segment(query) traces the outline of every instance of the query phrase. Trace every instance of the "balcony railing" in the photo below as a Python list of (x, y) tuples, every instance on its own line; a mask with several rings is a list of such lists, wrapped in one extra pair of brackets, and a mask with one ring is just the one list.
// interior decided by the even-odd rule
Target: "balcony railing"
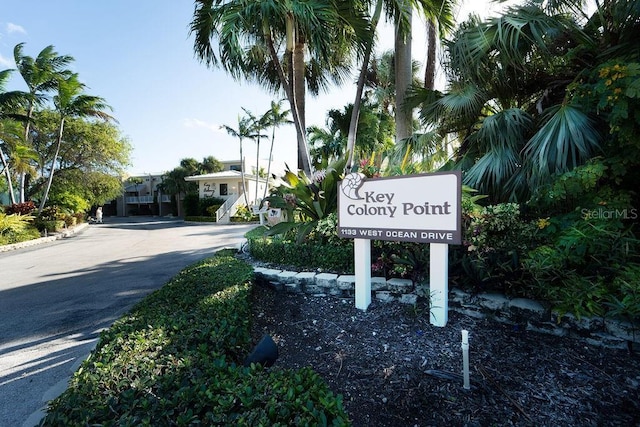
[[(149, 195), (150, 196), (129, 196), (125, 197), (125, 204), (150, 204), (155, 203), (154, 197)], [(168, 203), (171, 201), (169, 195), (162, 195), (160, 198), (162, 203)]]

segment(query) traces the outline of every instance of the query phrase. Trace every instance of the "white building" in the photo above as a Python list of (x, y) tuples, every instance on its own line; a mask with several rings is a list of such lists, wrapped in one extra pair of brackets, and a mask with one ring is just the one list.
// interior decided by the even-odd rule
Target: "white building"
[[(239, 206), (247, 206), (251, 209), (259, 205), (263, 198), (268, 195), (268, 186), (274, 185), (271, 179), (268, 184), (266, 178), (256, 177), (254, 164), (253, 168), (247, 164), (245, 158), (245, 171), (252, 171), (244, 174), (244, 186), (240, 170), (241, 166), (241, 161), (221, 161), (224, 167), (224, 171), (207, 174), (185, 177), (186, 181), (198, 183), (199, 193), (199, 198), (216, 197), (226, 201), (216, 214), (217, 222), (224, 223), (229, 222), (231, 216), (235, 215)], [(260, 169), (267, 172), (268, 166), (264, 160), (264, 164), (260, 164)], [(272, 173), (274, 173), (272, 164)]]
[(158, 187), (162, 182), (162, 174), (143, 174), (129, 177), (130, 184), (125, 184), (123, 195), (116, 199), (115, 208), (117, 216), (144, 215), (150, 215), (165, 216), (171, 214), (171, 200), (169, 195), (163, 193)]

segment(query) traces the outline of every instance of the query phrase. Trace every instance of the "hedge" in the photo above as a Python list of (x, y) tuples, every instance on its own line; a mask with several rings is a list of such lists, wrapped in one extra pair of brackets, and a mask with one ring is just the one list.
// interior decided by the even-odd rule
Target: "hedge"
[(40, 425), (78, 426), (95, 425), (172, 425), (181, 426), (201, 424), (206, 425), (348, 425), (349, 421), (342, 405), (341, 396), (334, 395), (318, 375), (308, 368), (293, 371), (257, 366), (243, 367), (241, 363), (252, 347), (250, 331), (251, 308), (250, 299), (252, 268), (247, 264), (234, 258), (229, 251), (224, 251), (211, 258), (186, 268), (162, 288), (148, 296), (108, 330), (102, 333), (96, 348), (74, 375), (67, 390), (50, 404), (49, 412)]

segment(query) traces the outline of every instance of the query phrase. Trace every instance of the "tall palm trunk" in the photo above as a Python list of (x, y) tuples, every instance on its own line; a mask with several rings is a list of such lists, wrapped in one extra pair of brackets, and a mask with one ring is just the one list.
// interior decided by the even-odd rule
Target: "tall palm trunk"
[(274, 144), (275, 136), (275, 130), (276, 126), (274, 124), (272, 127), (272, 132), (270, 148), (269, 155), (267, 173), (267, 175), (265, 187), (263, 195), (263, 199), (266, 198), (269, 185), (270, 176), (270, 172), (272, 160), (272, 156)]
[(291, 108), (296, 110), (299, 123), (298, 160), (298, 168), (310, 175), (312, 171), (309, 150), (306, 138), (306, 118), (305, 99), (306, 95), (305, 78), (305, 63), (304, 56), (305, 42), (296, 38), (292, 55), (290, 74), (292, 79), (291, 85), (294, 103)]
[(371, 29), (372, 35), (366, 48), (365, 54), (358, 78), (356, 93), (349, 127), (347, 143), (347, 151), (348, 155), (345, 167), (345, 172), (351, 172), (354, 155), (359, 117), (365, 80), (373, 48), (373, 41), (377, 26), (381, 15), (383, 0), (377, 0), (375, 10), (371, 22)]
[(436, 33), (435, 22), (432, 20), (427, 20), (427, 57), (426, 61), (424, 85), (425, 89), (433, 90), (435, 87), (435, 79), (436, 57)]
[(39, 208), (38, 213), (41, 213), (45, 206), (52, 183), (55, 170), (56, 163), (58, 158), (61, 145), (65, 120), (62, 116), (60, 123), (56, 146), (56, 150), (53, 158), (50, 172), (45, 189)]
[[(34, 109), (34, 103), (30, 99), (27, 112), (27, 119), (25, 125), (24, 142), (29, 145), (29, 137), (31, 121), (33, 117)], [(25, 191), (26, 173), (22, 171), (19, 176), (19, 198), (21, 203), (25, 203)]]
[[(268, 21), (263, 22), (263, 31), (271, 59), (276, 65), (276, 70), (281, 81), (287, 83), (283, 85), (287, 99), (289, 102), (294, 123), (296, 130), (298, 146), (298, 165), (300, 169), (310, 176), (311, 172), (311, 164), (306, 135), (304, 112), (304, 107), (300, 108), (300, 104), (304, 102), (304, 91), (298, 94), (294, 89), (296, 86), (296, 81), (302, 80), (301, 84), (304, 85), (304, 62), (302, 56), (302, 64), (296, 64), (294, 60), (294, 50), (296, 35), (294, 18), (290, 14), (287, 18), (287, 45), (285, 53), (285, 62), (288, 72), (286, 76), (283, 69), (280, 65), (280, 60), (275, 48)], [(302, 45), (300, 54), (303, 54), (304, 45)], [(296, 78), (296, 74), (300, 74), (302, 78)], [(302, 96), (302, 100), (297, 99)]]
[(305, 42), (302, 40), (297, 40), (294, 48), (292, 65), (293, 63), (293, 91), (295, 96), (295, 100), (301, 126), (306, 132), (306, 112), (305, 103), (306, 95), (305, 72), (305, 62), (304, 58)]
[(1, 147), (0, 148), (0, 159), (2, 163), (7, 181), (10, 200), (12, 204), (15, 204), (16, 202), (10, 171), (4, 155), (4, 153)]
[(258, 135), (256, 141), (256, 169), (255, 173), (256, 177), (255, 181), (256, 181), (255, 197), (253, 203), (254, 205), (257, 204), (258, 198), (259, 175), (259, 152), (261, 135), (260, 134), (260, 129), (258, 129)]
[(413, 131), (412, 126), (412, 110), (405, 108), (405, 103), (406, 95), (412, 81), (411, 35), (411, 25), (412, 11), (410, 3), (405, 0), (401, 7), (406, 8), (409, 24), (409, 29), (405, 35), (400, 30), (399, 25), (396, 21), (395, 36), (395, 71), (396, 77), (395, 81), (396, 87), (396, 93), (395, 97), (396, 101), (395, 119), (396, 127), (396, 142), (411, 136)]
[(240, 151), (241, 171), (241, 178), (243, 189), (242, 188), (246, 206), (249, 207), (249, 205), (246, 188), (245, 175), (244, 167), (243, 146), (243, 138), (239, 138)]

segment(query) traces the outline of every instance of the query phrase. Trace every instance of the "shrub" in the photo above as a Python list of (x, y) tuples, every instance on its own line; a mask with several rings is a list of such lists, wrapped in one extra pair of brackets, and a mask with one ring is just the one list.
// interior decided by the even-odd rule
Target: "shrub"
[(0, 235), (0, 245), (14, 244), (17, 243), (33, 240), (41, 237), (40, 233), (37, 228), (32, 226), (28, 226), (28, 227), (20, 231), (15, 232), (7, 233)]
[(184, 216), (200, 216), (201, 214), (199, 208), (199, 195), (196, 193), (185, 194), (183, 201)]
[(0, 213), (0, 245), (11, 244), (34, 239), (40, 237), (39, 231), (31, 224), (33, 217), (29, 215), (12, 214)]
[(54, 194), (50, 198), (49, 202), (58, 206), (61, 210), (65, 210), (72, 213), (75, 212), (84, 212), (88, 211), (90, 207), (90, 203), (86, 199), (79, 195), (68, 191)]
[(283, 184), (276, 188), (265, 200), (269, 202), (270, 207), (283, 209), (287, 221), (274, 225), (269, 231), (270, 235), (285, 234), (293, 231), (296, 235), (299, 243), (315, 228), (318, 221), (337, 211), (337, 186), (347, 160), (340, 160), (324, 171), (317, 173), (311, 178), (301, 171), (296, 175), (288, 169), (283, 178)]
[(230, 252), (221, 252), (215, 256), (184, 269), (163, 287), (136, 305), (129, 314), (115, 322), (109, 330), (103, 332), (95, 349), (74, 375), (67, 390), (51, 403), (43, 425), (236, 425), (348, 425), (340, 396), (335, 396), (317, 374), (307, 368), (295, 371), (263, 368), (259, 366), (241, 367), (240, 362), (250, 349), (250, 280), (253, 272), (250, 266), (232, 257)]
[(45, 231), (49, 233), (58, 232), (64, 229), (65, 225), (65, 222), (61, 220), (44, 220), (40, 218), (35, 218), (34, 223), (35, 227), (41, 232)]
[(453, 246), (449, 252), (450, 276), (459, 285), (475, 292), (493, 290), (513, 295), (529, 296), (529, 278), (522, 265), (522, 259), (539, 241), (537, 222), (522, 218), (520, 205), (513, 203), (504, 203), (482, 207), (474, 202), (482, 196), (462, 197), (463, 246)]
[(210, 216), (215, 217), (216, 215), (216, 213), (222, 205), (212, 205), (206, 208), (206, 214)]
[(5, 214), (10, 214), (31, 215), (36, 209), (34, 202), (30, 201), (26, 201), (28, 202), (14, 204), (10, 205), (5, 208)]
[(604, 303), (607, 310), (607, 315), (630, 323), (634, 329), (634, 333), (640, 326), (640, 264), (632, 264), (623, 267), (613, 281), (612, 286), (615, 292), (608, 295)]
[(66, 226), (68, 227), (72, 227), (76, 225), (77, 223), (77, 217), (71, 214), (67, 214), (69, 215), (65, 215), (63, 220)]
[(311, 242), (295, 243), (297, 242), (277, 237), (249, 238), (249, 252), (252, 257), (261, 261), (310, 269), (320, 269), (342, 273), (353, 273), (353, 245), (342, 246), (322, 245)]
[(76, 218), (76, 224), (80, 224), (85, 222), (86, 220), (86, 213), (84, 212), (77, 212), (72, 215)]
[(13, 232), (17, 232), (23, 230), (28, 227), (30, 223), (33, 219), (33, 216), (28, 215), (14, 214), (0, 213), (0, 235)]
[(216, 222), (216, 218), (215, 217), (207, 216), (185, 216), (184, 220), (186, 221), (195, 222)]
[[(638, 251), (640, 243), (629, 228), (624, 228), (621, 222), (613, 219), (584, 218), (571, 223), (567, 226), (555, 224), (556, 231), (548, 243), (532, 250), (523, 262), (537, 285), (537, 295), (552, 302), (560, 312), (571, 312), (577, 316), (590, 315), (603, 316), (607, 311), (606, 302), (615, 303), (615, 299), (624, 298), (623, 284), (633, 277), (638, 280), (637, 270), (627, 268), (638, 263)], [(554, 218), (549, 222), (553, 224), (560, 220)]]
[(259, 221), (258, 215), (253, 213), (251, 209), (245, 205), (242, 205), (237, 208), (235, 215), (231, 218), (231, 222), (250, 222)]
[(48, 221), (62, 220), (64, 218), (64, 214), (58, 205), (54, 205), (47, 206), (40, 212), (39, 219), (43, 220)]
[(198, 206), (198, 215), (206, 215), (215, 216), (215, 213), (224, 202), (223, 198), (211, 197), (206, 197), (202, 199), (199, 199)]

